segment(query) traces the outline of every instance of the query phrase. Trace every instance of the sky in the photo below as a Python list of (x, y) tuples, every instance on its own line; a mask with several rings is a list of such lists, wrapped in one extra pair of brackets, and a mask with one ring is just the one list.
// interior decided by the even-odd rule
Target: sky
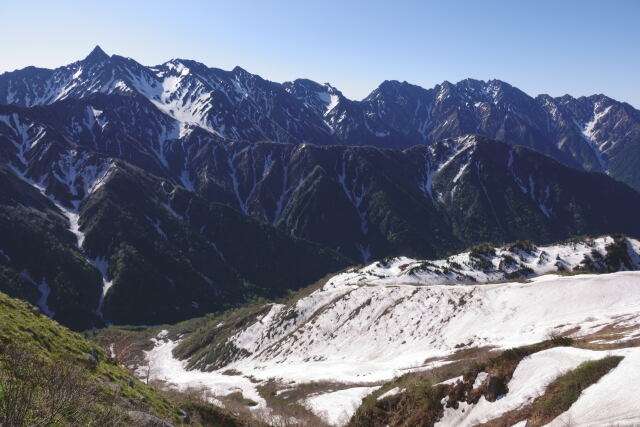
[(216, 68), (231, 69), (238, 65), (269, 80), (280, 82), (301, 78), (330, 83), (352, 99), (362, 99), (384, 80), (401, 80), (429, 88), (446, 80), (454, 82), (467, 78), (504, 80), (533, 96), (540, 94), (579, 96), (602, 93), (640, 108), (640, 0), (538, 0), (534, 1), (470, 0), (320, 1), (298, 0), (180, 0), (76, 1), (0, 0), (0, 73), (31, 65), (54, 68), (83, 58), (98, 44), (108, 53), (130, 57), (145, 65), (155, 65), (173, 58), (194, 59)]

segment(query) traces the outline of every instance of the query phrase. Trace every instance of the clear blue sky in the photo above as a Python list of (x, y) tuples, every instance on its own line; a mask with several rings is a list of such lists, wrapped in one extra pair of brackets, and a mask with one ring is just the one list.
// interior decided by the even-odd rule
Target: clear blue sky
[(480, 79), (498, 78), (517, 86), (532, 95), (547, 93), (556, 96), (568, 93), (575, 96), (603, 93), (640, 108), (640, 0), (469, 1), (441, 0), (437, 2), (424, 0), (368, 1), (342, 0), (308, 1), (304, 0), (150, 1), (66, 1), (0, 0), (0, 72), (32, 65), (54, 67), (83, 58), (97, 43), (108, 53), (131, 57), (146, 65), (154, 65), (176, 57), (198, 60), (210, 66), (228, 69), (238, 65), (265, 78), (279, 82), (302, 77), (333, 84), (351, 98), (361, 99), (385, 79), (405, 80), (426, 87), (448, 80), (454, 82), (469, 77)]

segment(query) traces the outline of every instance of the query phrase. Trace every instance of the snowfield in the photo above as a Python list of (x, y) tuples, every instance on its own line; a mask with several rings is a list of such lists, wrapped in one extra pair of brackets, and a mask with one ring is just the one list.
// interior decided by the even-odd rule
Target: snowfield
[[(462, 349), (477, 347), (504, 349), (540, 342), (554, 335), (586, 337), (608, 328), (592, 340), (619, 342), (640, 338), (640, 272), (624, 271), (607, 274), (585, 274), (566, 276), (547, 274), (525, 281), (497, 283), (447, 284), (450, 278), (425, 270), (408, 274), (410, 267), (421, 262), (404, 258), (397, 258), (384, 264), (380, 262), (335, 276), (321, 288), (289, 305), (273, 304), (268, 312), (244, 330), (240, 330), (227, 342), (247, 352), (220, 370), (211, 372), (189, 371), (170, 353), (177, 343), (158, 337), (156, 347), (146, 355), (152, 363), (151, 377), (165, 380), (181, 388), (195, 385), (209, 387), (215, 394), (224, 395), (240, 390), (262, 407), (265, 403), (255, 387), (270, 379), (277, 379), (288, 386), (316, 381), (332, 381), (344, 384), (344, 389), (307, 397), (303, 404), (333, 426), (347, 423), (362, 398), (383, 383), (408, 372), (433, 368), (448, 363), (447, 357)], [(617, 396), (610, 384), (618, 384), (620, 392), (637, 389), (638, 372), (627, 372), (638, 366), (640, 350), (633, 348), (608, 352), (563, 348), (555, 348), (527, 357), (518, 367), (509, 385), (509, 395), (492, 403), (483, 400), (463, 412), (447, 409), (440, 425), (470, 425), (479, 420), (486, 421), (525, 404), (541, 394), (552, 380), (586, 360), (603, 358), (610, 353), (625, 355), (624, 361), (601, 381), (588, 389), (568, 412), (572, 419), (598, 424), (597, 420), (612, 418), (622, 423), (640, 418), (640, 405), (627, 401), (633, 397)], [(588, 244), (571, 244), (537, 249), (529, 254), (521, 254), (520, 261), (539, 274), (550, 272), (552, 262), (577, 266), (588, 252), (602, 251), (612, 239), (606, 236)], [(492, 280), (504, 273), (472, 271), (468, 253), (451, 257), (466, 275), (475, 277), (478, 282)], [(638, 268), (639, 241), (628, 239), (627, 244), (634, 268)], [(594, 404), (605, 396), (621, 400), (613, 402), (604, 413)], [(228, 368), (240, 372), (237, 376), (221, 375)], [(430, 262), (443, 265), (447, 260)]]
[(596, 351), (565, 347), (557, 347), (534, 354), (524, 359), (518, 366), (508, 386), (509, 390), (506, 396), (493, 402), (489, 402), (482, 397), (476, 405), (462, 404), (456, 409), (446, 407), (444, 417), (435, 425), (440, 426), (472, 426), (490, 421), (510, 411), (526, 406), (544, 393), (546, 387), (558, 377), (578, 367), (582, 362), (601, 359), (607, 356), (616, 355), (625, 357), (620, 364), (596, 383), (586, 389), (570, 409), (552, 421), (549, 426), (559, 427), (569, 425), (587, 426), (624, 425), (638, 425), (640, 421), (640, 406), (637, 401), (637, 397), (633, 390), (637, 390), (640, 373), (637, 368), (640, 362), (640, 348), (632, 348), (608, 351)]
[(342, 425), (347, 423), (360, 405), (363, 398), (380, 387), (354, 387), (348, 389), (322, 394), (308, 398), (305, 403), (308, 408), (330, 425)]

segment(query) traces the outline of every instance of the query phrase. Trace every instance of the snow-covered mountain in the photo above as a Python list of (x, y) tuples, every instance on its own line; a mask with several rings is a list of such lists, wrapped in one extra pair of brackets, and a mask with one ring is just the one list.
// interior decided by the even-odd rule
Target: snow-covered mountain
[[(384, 150), (371, 147), (318, 146), (313, 144), (261, 143), (224, 140), (196, 127), (185, 130), (179, 122), (161, 113), (143, 96), (121, 96), (97, 94), (82, 100), (65, 100), (50, 106), (26, 110), (12, 106), (0, 107), (0, 137), (6, 142), (0, 154), (3, 164), (33, 183), (86, 223), (81, 208), (95, 182), (107, 180), (114, 174), (116, 160), (127, 162), (175, 186), (182, 186), (209, 201), (223, 203), (279, 228), (293, 236), (310, 240), (335, 250), (352, 259), (363, 262), (390, 255), (434, 257), (485, 241), (512, 241), (529, 238), (544, 243), (577, 235), (623, 232), (634, 236), (640, 234), (640, 225), (630, 213), (640, 202), (639, 194), (607, 177), (573, 170), (535, 152), (474, 135), (450, 139), (402, 150)], [(105, 248), (93, 255), (107, 257)], [(143, 120), (145, 127), (137, 126), (137, 120)]]
[[(288, 142), (292, 143), (367, 145), (389, 148), (406, 148), (416, 144), (429, 144), (442, 139), (475, 133), (516, 145), (524, 145), (551, 156), (568, 165), (606, 173), (636, 188), (640, 188), (640, 176), (634, 166), (640, 145), (640, 112), (629, 105), (601, 95), (577, 98), (566, 96), (558, 98), (542, 95), (534, 98), (500, 80), (482, 81), (468, 79), (454, 84), (446, 82), (429, 89), (397, 81), (385, 81), (362, 101), (350, 100), (334, 87), (304, 79), (279, 84), (265, 80), (238, 67), (228, 71), (208, 67), (195, 61), (175, 59), (156, 66), (146, 67), (129, 58), (107, 55), (97, 46), (85, 60), (52, 70), (31, 67), (0, 75), (0, 103), (26, 107), (51, 104), (63, 100), (87, 98), (99, 93), (143, 98), (153, 107), (171, 119), (173, 123), (163, 123), (162, 131), (148, 134), (146, 145), (159, 151), (169, 135), (184, 135), (197, 126), (213, 136), (235, 140)], [(139, 128), (147, 128), (147, 121), (137, 115), (141, 107), (129, 107)]]
[[(220, 138), (197, 126), (187, 128), (159, 110), (144, 96), (94, 94), (84, 99), (70, 99), (39, 107), (0, 106), (0, 184), (6, 193), (0, 207), (6, 214), (0, 217), (5, 237), (0, 243), (0, 264), (15, 276), (4, 283), (21, 282), (12, 290), (4, 290), (45, 307), (56, 319), (73, 327), (88, 327), (104, 321), (135, 323), (163, 322), (196, 316), (230, 301), (242, 301), (250, 295), (280, 295), (287, 289), (296, 289), (345, 266), (391, 255), (438, 257), (484, 241), (512, 241), (528, 238), (542, 243), (577, 235), (619, 232), (640, 236), (640, 224), (632, 213), (640, 208), (640, 194), (605, 176), (568, 168), (539, 153), (474, 135), (454, 138), (403, 150), (287, 143), (233, 141)], [(154, 305), (130, 296), (154, 288)], [(42, 244), (49, 230), (55, 230), (55, 243)], [(59, 259), (67, 259), (64, 276), (58, 273)], [(303, 262), (305, 269), (286, 268), (293, 262)], [(27, 248), (20, 233), (28, 233), (31, 243)], [(254, 256), (262, 262), (245, 263), (246, 256)], [(241, 280), (258, 287), (244, 291)], [(304, 263), (305, 256), (314, 256), (316, 263)], [(48, 251), (47, 247), (59, 248), (60, 253)], [(36, 263), (32, 254), (41, 254)]]
[[(437, 258), (485, 241), (502, 242), (529, 239), (543, 244), (576, 236), (618, 232), (640, 236), (640, 224), (632, 213), (640, 209), (640, 194), (608, 177), (567, 167), (542, 154), (513, 144), (525, 144), (550, 154), (555, 148), (528, 144), (522, 131), (544, 119), (546, 113), (527, 95), (503, 83), (467, 81), (427, 90), (403, 83), (385, 82), (364, 101), (350, 101), (331, 85), (299, 80), (279, 85), (237, 68), (227, 72), (182, 59), (147, 68), (130, 59), (107, 55), (97, 47), (86, 59), (54, 70), (30, 68), (0, 75), (0, 113), (0, 183), (8, 194), (0, 206), (6, 235), (17, 236), (17, 230), (32, 230), (30, 252), (41, 254), (48, 261), (36, 266), (19, 237), (0, 241), (0, 262), (20, 284), (11, 295), (43, 302), (58, 320), (74, 327), (94, 325), (105, 314), (111, 321), (134, 323), (163, 322), (185, 318), (252, 295), (281, 295), (288, 289), (297, 289), (343, 267), (389, 256)], [(601, 101), (596, 108), (600, 122), (589, 124), (589, 132), (604, 149), (609, 132), (634, 132), (615, 121), (617, 108)], [(459, 99), (486, 103), (487, 114), (480, 128), (466, 126), (481, 116), (460, 120), (444, 119), (459, 111)], [(558, 109), (557, 117), (576, 117), (577, 124), (590, 120), (589, 109), (566, 100)], [(502, 111), (518, 112), (517, 132), (496, 132)], [(306, 264), (303, 271), (284, 268), (306, 253), (324, 261)], [(48, 256), (42, 242), (48, 230), (54, 230), (57, 254)], [(130, 295), (158, 288), (154, 307)], [(476, 131), (509, 140), (509, 144), (477, 135), (436, 138)], [(57, 273), (58, 260), (68, 259), (68, 277)], [(368, 144), (414, 147), (404, 149), (358, 146)], [(248, 253), (262, 259), (260, 263), (245, 263)], [(26, 218), (22, 228), (15, 227), (16, 218)], [(255, 239), (272, 242), (273, 246), (255, 244)], [(632, 166), (634, 157), (624, 155), (626, 163)]]
[[(570, 336), (584, 343), (637, 343), (640, 339), (640, 276), (634, 270), (640, 269), (640, 241), (607, 236), (599, 238), (541, 247), (523, 243), (500, 248), (484, 247), (436, 261), (422, 261), (402, 257), (385, 260), (341, 273), (285, 304), (273, 304), (222, 316), (199, 323), (196, 329), (179, 325), (164, 331), (154, 339), (155, 345), (145, 356), (151, 363), (153, 376), (179, 388), (204, 386), (216, 399), (238, 390), (265, 409), (273, 403), (260, 391), (265, 384), (276, 384), (275, 395), (291, 393), (297, 400), (289, 403), (304, 405), (330, 423), (343, 424), (355, 410), (361, 398), (396, 377), (413, 372), (428, 372), (461, 360), (459, 355), (488, 349), (499, 355), (500, 350), (537, 343), (554, 336)], [(572, 369), (582, 361), (604, 357), (607, 352), (570, 349), (576, 353), (571, 366), (564, 364), (563, 353), (553, 350), (534, 374), (543, 384), (534, 383), (520, 392), (510, 383), (506, 397), (514, 410), (543, 392), (545, 386), (568, 369)], [(486, 402), (476, 414), (486, 421), (498, 417), (510, 407)], [(451, 420), (463, 416), (453, 408), (443, 416), (443, 425), (455, 425)], [(304, 386), (310, 382), (331, 384), (320, 392)], [(640, 418), (637, 406), (634, 412), (617, 413), (614, 409), (609, 415), (626, 415), (636, 420)], [(633, 361), (639, 356), (636, 348), (622, 353)], [(528, 280), (513, 281), (515, 277), (532, 277)], [(590, 273), (563, 276), (568, 272)]]

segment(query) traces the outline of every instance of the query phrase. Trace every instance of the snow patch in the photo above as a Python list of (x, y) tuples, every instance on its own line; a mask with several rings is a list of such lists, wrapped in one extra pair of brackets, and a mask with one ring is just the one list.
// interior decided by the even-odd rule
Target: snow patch
[(322, 394), (312, 397), (306, 399), (305, 406), (322, 419), (329, 424), (333, 426), (340, 426), (346, 424), (360, 405), (363, 398), (379, 388), (380, 387), (356, 387)]

